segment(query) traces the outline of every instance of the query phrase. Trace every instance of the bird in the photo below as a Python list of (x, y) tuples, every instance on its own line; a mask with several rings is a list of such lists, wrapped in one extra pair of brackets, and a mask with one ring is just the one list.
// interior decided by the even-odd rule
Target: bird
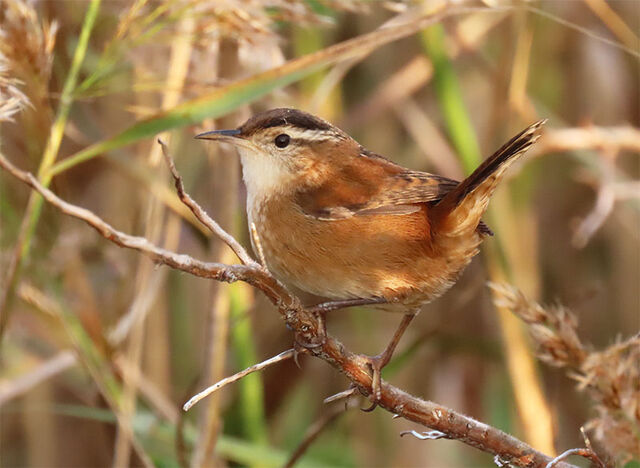
[(260, 251), (268, 270), (284, 284), (330, 300), (318, 313), (353, 305), (372, 305), (378, 308), (404, 313), (403, 318), (391, 341), (380, 355), (367, 357), (371, 371), (373, 408), (380, 398), (381, 370), (389, 361), (405, 330), (421, 308), (448, 290), (477, 253), (483, 240), (494, 234), (481, 219), (496, 188), (508, 168), (535, 143), (545, 119), (533, 123), (508, 141), (461, 182), (438, 175), (409, 169), (365, 148), (347, 133), (321, 118), (294, 108), (277, 108), (256, 114), (236, 129), (208, 131), (195, 136), (199, 139), (214, 140), (234, 144), (240, 156), (243, 180), (247, 191), (246, 209), (249, 225), (256, 231), (251, 240), (254, 251)]

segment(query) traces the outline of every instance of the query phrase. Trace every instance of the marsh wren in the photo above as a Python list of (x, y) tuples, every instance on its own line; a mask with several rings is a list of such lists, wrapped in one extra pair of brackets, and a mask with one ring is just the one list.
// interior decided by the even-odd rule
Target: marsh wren
[(313, 294), (334, 300), (335, 307), (369, 303), (405, 313), (402, 323), (384, 352), (370, 359), (374, 403), (379, 397), (381, 368), (387, 364), (401, 336), (419, 308), (444, 293), (478, 252), (479, 244), (492, 233), (481, 220), (492, 194), (508, 167), (538, 139), (537, 131), (544, 121), (534, 123), (513, 138), (486, 160), (462, 182), (440, 176), (408, 169), (364, 148), (346, 133), (320, 118), (295, 109), (273, 109), (254, 116), (237, 129), (212, 131), (200, 134), (195, 138), (225, 141), (235, 145), (240, 155), (247, 192), (247, 212), (250, 225), (255, 225), (268, 269), (282, 282)]

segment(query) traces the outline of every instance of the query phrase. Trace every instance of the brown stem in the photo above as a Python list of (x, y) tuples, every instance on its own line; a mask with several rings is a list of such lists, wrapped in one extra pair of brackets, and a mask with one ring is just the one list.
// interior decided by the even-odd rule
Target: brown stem
[[(84, 221), (106, 238), (117, 245), (139, 251), (157, 262), (197, 276), (227, 282), (243, 281), (262, 291), (278, 309), (288, 327), (292, 329), (301, 342), (323, 344), (308, 348), (309, 353), (325, 361), (348, 377), (363, 395), (367, 396), (371, 393), (372, 377), (366, 356), (352, 353), (339, 341), (328, 335), (322, 339), (323, 330), (317, 315), (303, 307), (299, 299), (293, 295), (276, 279), (259, 265), (231, 265), (203, 262), (187, 255), (174, 253), (154, 245), (145, 238), (128, 235), (117, 230), (89, 210), (65, 202), (44, 186), (30, 173), (18, 169), (0, 153), (0, 166), (38, 192), (51, 204), (64, 213)], [(475, 420), (436, 403), (419, 399), (382, 380), (378, 405), (394, 414), (443, 433), (450, 439), (455, 439), (498, 457), (501, 461), (524, 467), (543, 467), (554, 459), (539, 452), (523, 442), (495, 428)]]

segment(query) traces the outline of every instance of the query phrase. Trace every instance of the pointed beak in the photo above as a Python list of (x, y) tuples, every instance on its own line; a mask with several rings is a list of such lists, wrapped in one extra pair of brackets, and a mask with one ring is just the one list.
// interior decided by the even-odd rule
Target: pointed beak
[(224, 140), (229, 141), (239, 137), (241, 131), (238, 129), (232, 129), (228, 130), (217, 130), (205, 132), (197, 135), (193, 138), (199, 139), (214, 140)]

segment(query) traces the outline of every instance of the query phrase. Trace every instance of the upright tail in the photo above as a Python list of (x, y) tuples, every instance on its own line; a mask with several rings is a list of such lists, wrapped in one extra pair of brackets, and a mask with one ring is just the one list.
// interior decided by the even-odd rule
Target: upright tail
[(434, 208), (432, 212), (432, 222), (437, 224), (441, 233), (448, 236), (455, 237), (477, 229), (480, 223), (480, 219), (486, 210), (490, 198), (508, 167), (527, 151), (539, 138), (538, 130), (546, 122), (546, 118), (531, 125), (514, 137), (488, 158), (469, 176), (444, 197)]

